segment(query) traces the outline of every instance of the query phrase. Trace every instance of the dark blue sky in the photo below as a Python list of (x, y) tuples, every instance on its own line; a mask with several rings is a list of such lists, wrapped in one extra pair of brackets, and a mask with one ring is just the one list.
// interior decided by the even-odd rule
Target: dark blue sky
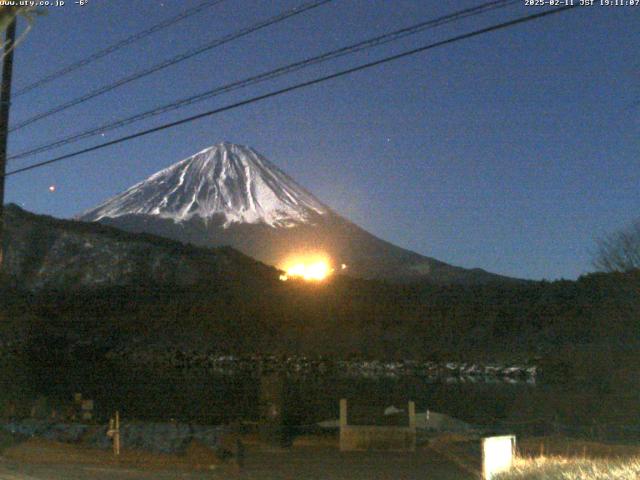
[[(593, 6), (489, 34), (123, 144), (7, 179), (7, 200), (35, 212), (66, 218), (93, 206), (160, 169), (221, 140), (253, 146), (331, 207), (380, 237), (420, 253), (463, 267), (479, 267), (506, 275), (538, 279), (573, 278), (591, 270), (590, 255), (597, 237), (620, 227), (638, 216), (640, 169), (640, 7), (607, 7)], [(21, 130), (10, 136), (11, 153), (316, 54), (481, 2), (477, 1), (337, 0), (330, 4), (214, 50)], [(200, 2), (183, 0), (92, 0), (82, 8), (71, 1), (41, 17), (16, 52), (14, 85), (16, 89)], [(123, 76), (297, 5), (302, 1), (229, 0), (58, 81), (14, 100), (12, 121), (17, 122)], [(280, 80), (218, 98), (43, 155), (9, 164), (12, 168), (212, 108), (322, 74), (535, 11), (523, 4), (419, 34), (391, 45), (317, 67)]]

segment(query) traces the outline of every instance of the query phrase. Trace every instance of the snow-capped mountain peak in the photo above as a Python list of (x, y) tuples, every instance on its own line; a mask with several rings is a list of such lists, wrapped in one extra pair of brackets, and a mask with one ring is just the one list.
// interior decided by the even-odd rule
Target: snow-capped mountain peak
[(315, 216), (329, 213), (328, 208), (268, 160), (251, 148), (226, 142), (222, 142), (201, 151), (160, 171), (95, 208), (80, 215), (80, 220), (93, 221), (130, 215), (150, 215), (182, 222), (197, 216), (206, 221), (215, 216), (224, 215), (224, 226), (234, 223), (263, 223), (273, 227), (286, 227), (308, 222)]

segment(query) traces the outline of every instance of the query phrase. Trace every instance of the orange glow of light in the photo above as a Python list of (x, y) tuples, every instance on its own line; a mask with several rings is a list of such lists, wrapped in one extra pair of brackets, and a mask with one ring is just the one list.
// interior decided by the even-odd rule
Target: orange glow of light
[(286, 273), (280, 276), (280, 280), (285, 281), (289, 279), (298, 278), (308, 281), (314, 281), (319, 282), (324, 280), (333, 274), (334, 270), (329, 259), (324, 255), (313, 255), (293, 256), (282, 264), (281, 268)]

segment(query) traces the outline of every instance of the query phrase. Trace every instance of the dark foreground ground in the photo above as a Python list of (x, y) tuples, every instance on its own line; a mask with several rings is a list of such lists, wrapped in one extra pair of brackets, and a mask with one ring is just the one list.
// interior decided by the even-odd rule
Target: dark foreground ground
[(378, 479), (401, 480), (407, 479), (462, 480), (474, 477), (433, 449), (422, 448), (413, 453), (340, 452), (335, 447), (298, 447), (286, 450), (277, 450), (256, 446), (248, 446), (245, 467), (238, 473), (232, 465), (223, 465), (207, 470), (198, 471), (179, 468), (163, 467), (147, 468), (136, 466), (82, 463), (83, 464), (34, 463), (8, 458), (0, 458), (0, 480), (77, 480), (84, 479), (107, 480), (156, 480), (183, 479), (188, 480), (240, 478), (244, 479), (289, 480), (299, 479), (374, 480)]
[[(171, 480), (175, 479), (194, 480), (251, 479), (260, 480), (414, 480), (458, 480), (477, 479), (479, 471), (479, 447), (477, 438), (451, 434), (435, 437), (412, 453), (382, 452), (339, 452), (336, 437), (300, 437), (291, 449), (277, 449), (255, 442), (255, 438), (245, 437), (246, 453), (244, 467), (239, 471), (232, 461), (222, 462), (207, 449), (193, 449), (182, 455), (164, 455), (125, 449), (117, 461), (111, 452), (34, 438), (28, 439), (5, 448), (0, 456), (0, 480)], [(614, 459), (618, 461), (637, 461), (640, 457), (640, 444), (607, 444), (561, 436), (521, 438), (518, 442), (518, 449), (522, 460), (538, 458), (555, 458), (565, 461), (576, 459), (581, 461)]]

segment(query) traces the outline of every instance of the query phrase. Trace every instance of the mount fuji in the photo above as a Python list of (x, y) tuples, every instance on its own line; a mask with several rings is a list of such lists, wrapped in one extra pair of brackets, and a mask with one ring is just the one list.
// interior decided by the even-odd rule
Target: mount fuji
[(135, 233), (146, 232), (201, 246), (231, 246), (263, 262), (278, 266), (293, 254), (323, 252), (335, 265), (346, 264), (351, 276), (399, 281), (427, 280), (436, 283), (464, 283), (473, 284), (513, 280), (478, 269), (463, 269), (401, 248), (376, 237), (334, 212), (272, 163), (250, 147), (222, 142), (199, 152), (162, 170), (94, 208), (79, 215), (77, 220), (102, 223)]

